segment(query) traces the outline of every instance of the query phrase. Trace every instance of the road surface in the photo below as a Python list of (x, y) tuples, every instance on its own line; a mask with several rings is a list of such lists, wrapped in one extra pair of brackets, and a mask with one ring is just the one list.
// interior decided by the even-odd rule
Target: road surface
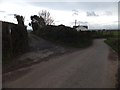
[(39, 63), (28, 68), (23, 71), (28, 73), (26, 74), (21, 77), (14, 80), (3, 83), (3, 88), (114, 88), (116, 83), (116, 79), (115, 75), (117, 71), (117, 61), (115, 61), (111, 63), (111, 60), (109, 60), (110, 47), (109, 46), (105, 44), (103, 39), (96, 39), (98, 40), (94, 40), (94, 42), (92, 46), (91, 47), (68, 54), (65, 54), (61, 56), (53, 58), (51, 60), (44, 62)]

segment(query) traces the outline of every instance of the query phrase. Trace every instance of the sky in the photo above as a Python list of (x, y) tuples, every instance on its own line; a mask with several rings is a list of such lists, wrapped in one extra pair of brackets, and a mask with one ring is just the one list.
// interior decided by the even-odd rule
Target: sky
[(119, 23), (118, 16), (118, 0), (81, 0), (74, 0), (74, 2), (71, 0), (51, 0), (51, 2), (47, 0), (19, 0), (21, 1), (15, 0), (0, 0), (0, 20), (5, 21), (16, 23), (17, 23), (17, 21), (14, 17), (14, 14), (18, 14), (24, 16), (25, 18), (25, 25), (27, 25), (28, 27), (28, 29), (31, 29), (30, 25), (29, 27), (28, 24), (31, 22), (30, 17), (32, 15), (38, 15), (38, 11), (39, 12), (42, 10), (46, 10), (50, 12), (51, 16), (54, 20), (54, 24), (57, 25), (63, 24), (67, 26), (73, 27), (75, 24), (75, 20), (77, 20), (77, 25), (86, 25), (90, 28), (88, 29), (117, 29), (118, 27), (118, 21)]

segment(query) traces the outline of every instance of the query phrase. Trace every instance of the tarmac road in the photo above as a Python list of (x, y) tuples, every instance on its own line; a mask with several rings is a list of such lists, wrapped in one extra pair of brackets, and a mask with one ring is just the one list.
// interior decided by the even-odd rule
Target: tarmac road
[(103, 39), (96, 39), (91, 47), (85, 49), (79, 50), (75, 52), (69, 54), (65, 54), (61, 56), (53, 58), (51, 58), (51, 60), (45, 62), (39, 63), (28, 68), (29, 69), (30, 69), (29, 73), (28, 73), (21, 77), (13, 81), (10, 81), (3, 83), (3, 88), (114, 88), (116, 83), (116, 79), (115, 75), (117, 72), (117, 62), (116, 60), (113, 67), (113, 63), (109, 60), (110, 47), (109, 46), (105, 44)]

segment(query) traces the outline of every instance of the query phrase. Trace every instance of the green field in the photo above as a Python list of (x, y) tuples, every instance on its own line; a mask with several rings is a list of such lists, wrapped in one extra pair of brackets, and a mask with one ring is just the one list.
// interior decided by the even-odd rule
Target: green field
[(117, 53), (118, 51), (119, 56), (120, 54), (120, 31), (112, 31), (111, 34), (112, 36), (111, 37), (107, 37), (107, 40), (105, 40), (105, 44), (106, 43), (112, 47)]

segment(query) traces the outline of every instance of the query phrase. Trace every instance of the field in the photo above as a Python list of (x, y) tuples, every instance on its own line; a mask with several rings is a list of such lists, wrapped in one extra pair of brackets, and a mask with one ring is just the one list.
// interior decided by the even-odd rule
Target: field
[(120, 54), (119, 50), (120, 52), (120, 43), (119, 45), (120, 39), (120, 31), (112, 31), (111, 33), (111, 37), (107, 37), (107, 40), (104, 41), (109, 45), (117, 52), (119, 53), (117, 54)]

